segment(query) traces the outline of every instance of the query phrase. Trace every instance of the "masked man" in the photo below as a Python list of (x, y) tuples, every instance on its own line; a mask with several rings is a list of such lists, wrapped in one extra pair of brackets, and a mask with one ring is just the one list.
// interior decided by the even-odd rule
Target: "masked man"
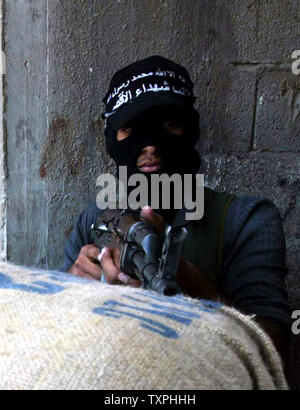
[[(247, 314), (255, 314), (260, 323), (270, 335), (281, 354), (285, 352), (286, 336), (289, 332), (290, 317), (284, 281), (287, 271), (285, 264), (285, 241), (280, 216), (274, 205), (268, 200), (246, 196), (240, 197), (218, 192), (205, 188), (204, 197), (204, 217), (198, 220), (186, 221), (184, 209), (176, 210), (172, 202), (169, 210), (159, 209), (154, 211), (149, 207), (142, 208), (141, 215), (160, 231), (166, 223), (174, 225), (185, 225), (188, 231), (184, 244), (178, 272), (178, 283), (185, 294), (203, 299), (222, 300)], [(151, 174), (179, 175), (196, 174), (200, 165), (200, 158), (195, 148), (199, 135), (199, 116), (193, 105), (195, 101), (192, 82), (188, 73), (182, 66), (160, 56), (153, 56), (124, 67), (114, 75), (104, 100), (105, 133), (107, 150), (118, 166), (127, 166), (128, 176), (141, 173), (147, 177), (151, 189)], [(91, 226), (102, 212), (94, 203), (80, 215), (66, 245), (64, 262), (60, 269), (81, 277), (99, 280), (104, 277), (109, 284), (121, 283), (133, 286), (140, 286), (140, 282), (122, 273), (115, 263), (114, 250), (105, 248), (101, 251), (91, 243)], [(149, 188), (149, 204), (153, 193)]]

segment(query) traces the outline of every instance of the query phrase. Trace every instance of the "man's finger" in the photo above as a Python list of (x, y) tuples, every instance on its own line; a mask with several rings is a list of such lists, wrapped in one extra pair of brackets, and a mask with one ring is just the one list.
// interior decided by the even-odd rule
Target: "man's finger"
[(95, 263), (88, 257), (84, 255), (80, 255), (78, 258), (77, 262), (83, 271), (85, 272), (97, 280), (100, 280), (101, 274), (101, 269), (100, 265)]
[(84, 271), (75, 263), (71, 267), (68, 271), (70, 273), (76, 276), (88, 279), (94, 279), (93, 277)]
[(75, 264), (77, 268), (89, 275), (94, 279), (99, 280), (101, 276), (101, 269), (99, 265), (98, 256), (100, 252), (99, 248), (94, 245), (84, 245), (86, 246), (82, 247)]
[(150, 206), (146, 206), (142, 208), (141, 213), (141, 217), (153, 225), (158, 233), (162, 234), (165, 232), (166, 224), (162, 216), (154, 212), (152, 208)]
[(141, 287), (142, 284), (140, 280), (136, 280), (132, 278), (128, 275), (127, 275), (122, 272), (118, 275), (118, 279), (123, 283), (126, 285), (128, 285), (134, 287)]
[(101, 274), (101, 270), (100, 266), (93, 263), (84, 255), (80, 255), (75, 262), (68, 271), (68, 272), (73, 274), (76, 276), (78, 276), (89, 279), (100, 280)]
[(111, 284), (115, 284), (119, 283), (118, 276), (120, 272), (120, 270), (116, 265), (113, 259), (113, 257), (112, 250), (108, 248), (104, 248), (99, 256), (99, 260), (105, 277), (107, 282)]
[(100, 253), (100, 249), (97, 246), (93, 245), (87, 245), (82, 248), (80, 253), (81, 253), (86, 256), (92, 260), (99, 262), (98, 261), (98, 257)]

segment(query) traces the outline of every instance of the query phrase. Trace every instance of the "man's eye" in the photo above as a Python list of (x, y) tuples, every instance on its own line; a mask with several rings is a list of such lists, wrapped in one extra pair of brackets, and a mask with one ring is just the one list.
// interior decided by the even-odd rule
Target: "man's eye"
[(124, 128), (120, 128), (117, 133), (117, 140), (120, 141), (126, 139), (132, 132), (132, 127), (122, 127)]
[(177, 135), (183, 135), (183, 127), (180, 123), (173, 120), (164, 120), (163, 125), (166, 130), (171, 133)]
[(124, 127), (120, 129), (122, 130), (122, 131), (126, 133), (130, 133), (129, 134), (132, 132), (132, 128), (130, 127)]

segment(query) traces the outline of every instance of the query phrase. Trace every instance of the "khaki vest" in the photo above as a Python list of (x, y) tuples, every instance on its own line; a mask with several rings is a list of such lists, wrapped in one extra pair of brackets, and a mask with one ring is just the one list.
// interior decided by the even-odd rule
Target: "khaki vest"
[(204, 215), (202, 219), (188, 222), (185, 226), (188, 232), (183, 246), (182, 257), (197, 266), (210, 281), (217, 283), (220, 278), (222, 267), (223, 245), (225, 221), (228, 209), (235, 196), (225, 193), (220, 193), (205, 187), (204, 198)]

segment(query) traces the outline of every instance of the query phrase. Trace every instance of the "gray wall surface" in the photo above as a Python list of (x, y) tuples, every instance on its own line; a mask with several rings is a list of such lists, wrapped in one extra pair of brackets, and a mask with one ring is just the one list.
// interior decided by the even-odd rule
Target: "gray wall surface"
[[(4, 134), (3, 111), (4, 104), (3, 85), (3, 80), (5, 77), (5, 56), (3, 52), (0, 53), (0, 262), (6, 259), (7, 242), (6, 241), (7, 237), (6, 224), (6, 182), (7, 178), (6, 171), (6, 138)], [(2, 21), (2, 0), (0, 0), (0, 44), (2, 44), (2, 28), (3, 30)]]
[(154, 54), (159, 54), (186, 65), (196, 85), (197, 105), (201, 114), (201, 140), (199, 144), (203, 159), (202, 166), (208, 186), (241, 194), (251, 194), (269, 198), (275, 202), (282, 215), (286, 237), (290, 272), (287, 282), (293, 308), (300, 307), (300, 272), (300, 77), (291, 72), (292, 52), (300, 47), (300, 0), (44, 0), (6, 0), (3, 5), (4, 19), (4, 48), (6, 55), (5, 107), (4, 120), (5, 138), (0, 137), (2, 164), (7, 164), (7, 176), (0, 166), (0, 198), (4, 198), (4, 184), (7, 200), (0, 213), (7, 213), (7, 227), (0, 216), (1, 235), (7, 243), (7, 259), (20, 264), (51, 268), (58, 267), (62, 259), (64, 245), (78, 214), (89, 204), (96, 200), (96, 178), (100, 173), (112, 171), (115, 167), (104, 151), (103, 125), (99, 117), (108, 82), (114, 71), (127, 63)]

